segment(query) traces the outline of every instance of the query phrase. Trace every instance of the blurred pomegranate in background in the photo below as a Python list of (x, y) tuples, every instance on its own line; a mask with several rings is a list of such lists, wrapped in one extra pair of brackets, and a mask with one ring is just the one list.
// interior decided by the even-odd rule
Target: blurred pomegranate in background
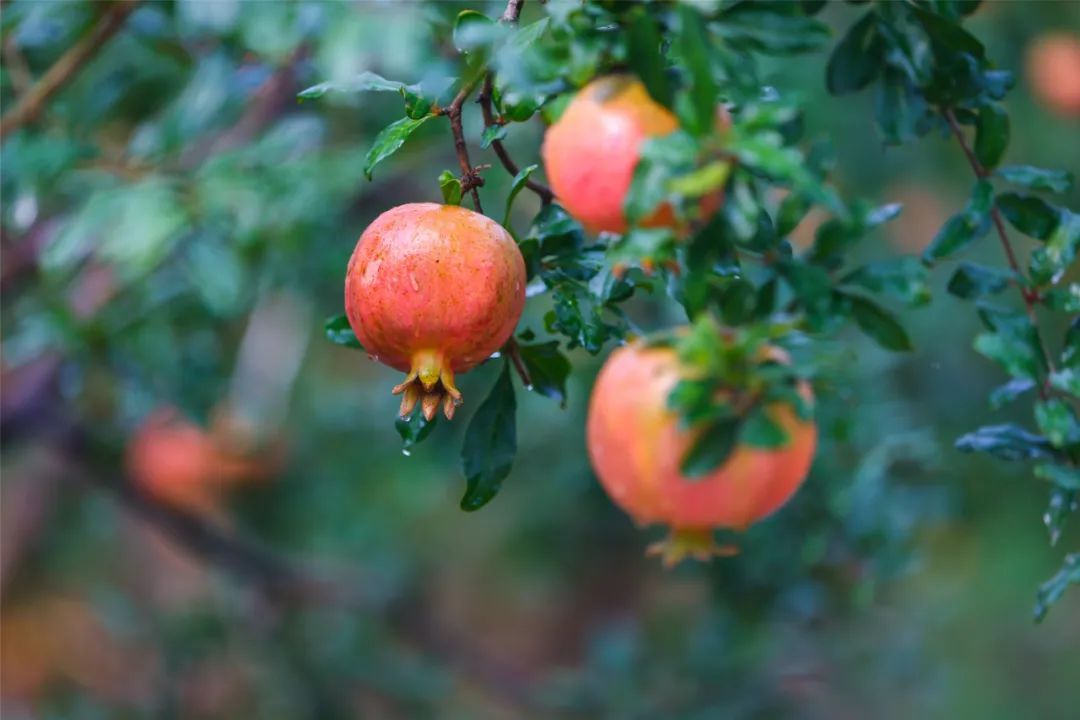
[(1039, 101), (1052, 111), (1065, 117), (1080, 117), (1080, 38), (1067, 32), (1056, 32), (1040, 36), (1028, 48), (1026, 60), (1026, 73), (1032, 92)]

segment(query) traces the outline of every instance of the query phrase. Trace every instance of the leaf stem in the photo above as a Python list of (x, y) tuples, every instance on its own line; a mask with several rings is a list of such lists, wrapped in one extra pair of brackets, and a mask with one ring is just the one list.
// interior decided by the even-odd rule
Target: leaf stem
[[(999, 208), (994, 204), (991, 208), (990, 214), (1010, 266), (1018, 279), (1017, 283), (1024, 301), (1025, 308), (1034, 331), (1036, 340), (1045, 362), (1049, 373), (1055, 372), (1053, 361), (1041, 336), (1035, 306), (1038, 297), (1038, 293), (1026, 286), (1026, 277), (1021, 268), (1007, 234)], [(943, 107), (943, 114), (974, 172), (979, 179), (987, 179), (992, 173), (980, 163), (968, 143), (952, 109)], [(1039, 397), (1044, 401), (1048, 400), (1047, 381), (1038, 385)]]
[(511, 338), (506, 344), (504, 349), (511, 361), (524, 386), (528, 389), (532, 389), (532, 381), (521, 355), (519, 346), (515, 338)]

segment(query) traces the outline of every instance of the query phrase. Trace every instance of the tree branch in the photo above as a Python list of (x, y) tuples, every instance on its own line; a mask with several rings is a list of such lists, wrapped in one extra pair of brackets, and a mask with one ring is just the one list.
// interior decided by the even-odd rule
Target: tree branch
[(524, 4), (524, 0), (509, 0), (506, 8), (501, 18), (501, 22), (508, 23), (516, 23), (518, 20)]
[[(485, 78), (484, 86), (478, 96), (477, 101), (480, 105), (486, 127), (500, 124), (494, 115), (492, 107), (492, 76), (489, 72)], [(519, 168), (509, 155), (501, 140), (496, 139), (491, 141), (491, 146), (506, 170), (514, 177), (518, 174)], [(548, 205), (554, 200), (554, 194), (551, 189), (544, 185), (530, 179), (526, 181), (525, 186), (533, 192), (538, 195), (543, 205)]]
[(90, 32), (70, 47), (19, 100), (13, 108), (0, 119), (0, 142), (12, 132), (35, 119), (50, 99), (82, 69), (92, 57), (122, 26), (127, 18), (138, 6), (141, 0), (125, 0), (111, 6), (105, 15), (98, 21)]
[(522, 382), (527, 389), (532, 388), (532, 381), (521, 355), (519, 346), (516, 339), (512, 338), (505, 344), (505, 351), (512, 363)]
[(469, 96), (479, 83), (482, 76), (478, 74), (475, 78), (464, 84), (449, 106), (440, 112), (448, 117), (453, 135), (456, 153), (462, 173), (461, 181), (463, 192), (471, 193), (475, 210), (479, 212), (483, 212), (477, 188), (483, 185), (484, 181), (470, 161), (467, 145), (465, 140), (461, 117), (463, 105)]
[[(1017, 283), (1023, 299), (1027, 314), (1032, 325), (1039, 348), (1050, 373), (1055, 372), (1054, 364), (1040, 334), (1035, 305), (1038, 296), (1036, 292), (1028, 288), (1025, 283), (1026, 277), (1021, 268), (1007, 234), (1002, 217), (996, 205), (991, 207), (991, 217), (1011, 268), (1018, 279)], [(951, 108), (944, 108), (943, 113), (948, 123), (976, 176), (980, 179), (986, 179), (991, 173), (981, 164), (968, 144), (962, 129)], [(1044, 401), (1049, 398), (1045, 382), (1038, 385), (1039, 396)]]

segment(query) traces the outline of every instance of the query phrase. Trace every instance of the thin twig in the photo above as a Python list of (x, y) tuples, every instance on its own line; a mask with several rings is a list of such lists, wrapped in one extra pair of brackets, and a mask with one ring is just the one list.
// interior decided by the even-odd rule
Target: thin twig
[[(995, 203), (990, 210), (991, 217), (1011, 268), (1015, 274), (1028, 316), (1033, 328), (1036, 339), (1049, 372), (1055, 372), (1054, 364), (1040, 334), (1035, 304), (1038, 297), (1037, 293), (1026, 286), (1026, 277), (1021, 268), (1009, 239), (999, 210)], [(943, 112), (950, 127), (974, 172), (979, 179), (987, 179), (991, 173), (980, 162), (968, 144), (962, 129), (951, 108), (945, 108)], [(1049, 398), (1045, 382), (1038, 387), (1040, 398), (1045, 401)]]
[[(488, 73), (485, 79), (484, 85), (476, 100), (480, 105), (486, 127), (500, 124), (494, 115), (492, 107), (492, 74)], [(513, 161), (501, 140), (496, 139), (491, 142), (492, 148), (504, 167), (513, 177), (519, 173), (519, 166)], [(529, 179), (524, 183), (526, 187), (539, 196), (543, 205), (548, 205), (554, 200), (554, 191), (542, 184)]]
[(462, 174), (461, 180), (463, 192), (471, 193), (475, 210), (483, 213), (477, 188), (484, 184), (483, 178), (479, 175), (469, 159), (468, 150), (464, 135), (461, 116), (464, 103), (483, 77), (479, 74), (462, 87), (449, 106), (440, 112), (449, 118), (454, 139), (455, 148)]
[(141, 0), (126, 0), (112, 5), (108, 11), (95, 25), (91, 31), (65, 52), (27, 92), (19, 99), (14, 108), (0, 118), (0, 140), (38, 116), (51, 97), (73, 78), (78, 71), (84, 68), (90, 59), (122, 26), (127, 18), (138, 6)]
[(516, 23), (518, 20), (524, 4), (524, 0), (509, 0), (506, 8), (501, 18), (501, 22), (508, 23)]
[(516, 339), (512, 338), (505, 344), (505, 351), (512, 363), (522, 382), (526, 388), (532, 388), (532, 381), (521, 355), (519, 346)]

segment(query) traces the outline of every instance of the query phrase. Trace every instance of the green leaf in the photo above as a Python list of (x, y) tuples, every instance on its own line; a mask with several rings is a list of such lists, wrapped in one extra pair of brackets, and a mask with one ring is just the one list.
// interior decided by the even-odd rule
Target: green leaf
[(783, 3), (744, 3), (732, 5), (722, 13), (713, 28), (718, 36), (731, 44), (749, 49), (778, 55), (799, 54), (821, 49), (829, 42), (831, 33), (827, 25), (813, 18), (783, 12)]
[(625, 30), (628, 44), (627, 59), (631, 68), (645, 86), (650, 96), (660, 104), (670, 108), (673, 101), (673, 90), (666, 74), (666, 61), (661, 52), (662, 39), (655, 22), (648, 13), (645, 7), (637, 9)]
[(712, 45), (700, 13), (689, 5), (684, 4), (679, 6), (679, 33), (676, 40), (679, 53), (690, 77), (689, 97), (692, 110), (685, 125), (689, 131), (698, 136), (709, 134), (715, 130), (718, 87), (715, 80), (712, 62)]
[(960, 25), (913, 4), (910, 9), (936, 44), (954, 52), (961, 52), (970, 55), (977, 60), (985, 60), (985, 49), (979, 40), (965, 30)]
[(1059, 539), (1067, 519), (1076, 509), (1077, 492), (1055, 485), (1051, 489), (1050, 500), (1043, 516), (1043, 521), (1049, 535), (1050, 544), (1055, 546)]
[(362, 350), (364, 349), (356, 337), (345, 314), (340, 314), (326, 319), (324, 323), (324, 332), (328, 340), (338, 345), (354, 349)]
[(826, 81), (828, 92), (834, 96), (855, 92), (869, 85), (880, 72), (883, 48), (877, 29), (876, 12), (870, 11), (854, 24), (832, 52), (827, 65)]
[(1000, 162), (1008, 146), (1010, 135), (1010, 123), (1008, 113), (999, 105), (995, 103), (987, 103), (980, 108), (976, 125), (976, 132), (974, 150), (976, 156), (983, 167), (989, 169), (996, 167)]
[(364, 72), (346, 80), (323, 82), (301, 91), (297, 96), (300, 100), (318, 99), (330, 92), (348, 93), (352, 94), (371, 91), (392, 92), (403, 92), (406, 88), (414, 92), (419, 92), (418, 86), (409, 86), (401, 82), (389, 80), (373, 72)]
[(740, 422), (738, 418), (729, 417), (712, 422), (698, 435), (682, 460), (680, 467), (681, 474), (688, 479), (698, 479), (717, 469), (728, 459), (735, 447)]
[(1048, 401), (1037, 403), (1035, 409), (1035, 416), (1040, 429), (1052, 445), (1060, 448), (1080, 443), (1080, 421), (1071, 406), (1064, 400), (1055, 398)]
[(984, 452), (1005, 460), (1028, 460), (1053, 457), (1053, 449), (1046, 438), (1027, 431), (1013, 424), (984, 426), (959, 438), (954, 444), (957, 449), (967, 452)]
[(521, 169), (513, 178), (507, 200), (507, 204), (502, 223), (504, 227), (509, 227), (510, 216), (514, 201), (520, 192), (525, 188), (529, 177), (539, 166), (534, 164)]
[(1062, 210), (1060, 224), (1053, 230), (1044, 246), (1035, 249), (1032, 254), (1030, 266), (1032, 281), (1037, 284), (1057, 283), (1069, 267), (1073, 265), (1080, 250), (1080, 215)]
[(1080, 467), (1048, 463), (1035, 467), (1035, 475), (1040, 479), (1045, 480), (1065, 490), (1074, 491), (1080, 491)]
[(993, 189), (991, 183), (981, 179), (975, 186), (972, 199), (966, 209), (950, 218), (924, 251), (922, 256), (923, 262), (930, 265), (939, 260), (955, 254), (986, 234), (990, 227), (990, 207)]
[(474, 414), (466, 431), (462, 451), (463, 470), (468, 484), (460, 504), (464, 511), (474, 511), (482, 507), (496, 495), (504, 479), (509, 475), (516, 452), (516, 401), (508, 362), (504, 364), (503, 368), (490, 393)]
[(726, 161), (718, 160), (707, 164), (691, 172), (672, 179), (667, 183), (667, 188), (670, 192), (687, 197), (700, 197), (711, 193), (723, 187), (730, 176), (732, 169), (731, 163)]
[(666, 136), (650, 138), (642, 144), (640, 157), (635, 168), (631, 185), (624, 199), (624, 208), (628, 222), (634, 224), (648, 216), (668, 198), (669, 191), (668, 184), (680, 168), (693, 162), (697, 152), (697, 142), (685, 131), (677, 131)]
[(463, 191), (462, 185), (457, 176), (448, 170), (444, 170), (438, 177), (439, 184), (445, 204), (452, 205), (460, 205), (462, 199)]
[(866, 298), (856, 295), (846, 295), (851, 302), (854, 319), (862, 331), (884, 348), (895, 351), (912, 351), (912, 344), (906, 332), (893, 315)]
[(1035, 380), (1039, 374), (1040, 359), (1028, 338), (1022, 336), (1003, 333), (982, 333), (975, 338), (974, 345), (975, 350), (986, 357), (1002, 366), (1010, 375)]
[(417, 119), (407, 117), (398, 120), (385, 127), (376, 137), (372, 146), (365, 157), (363, 170), (366, 177), (370, 180), (374, 169), (379, 163), (401, 148), (411, 134), (433, 116), (428, 115)]
[(413, 447), (421, 442), (432, 433), (435, 427), (437, 419), (437, 414), (429, 421), (424, 417), (423, 413), (418, 410), (412, 413), (408, 418), (398, 418), (395, 422), (395, 427), (403, 442), (402, 450), (405, 455), (409, 455)]
[(571, 362), (559, 349), (559, 341), (554, 341), (519, 346), (519, 350), (532, 384), (528, 389), (555, 400), (565, 409), (567, 396), (566, 383), (571, 371)]
[(993, 390), (989, 398), (991, 407), (996, 410), (1000, 409), (1021, 395), (1036, 388), (1036, 382), (1029, 378), (1014, 378)]
[(1072, 172), (1045, 169), (1032, 166), (1017, 165), (1001, 167), (995, 173), (1007, 182), (1034, 190), (1040, 190), (1058, 193), (1067, 193), (1073, 186), (1074, 178)]
[(1037, 593), (1034, 614), (1035, 622), (1040, 622), (1044, 619), (1052, 605), (1056, 603), (1071, 585), (1080, 585), (1080, 553), (1074, 553), (1066, 556), (1061, 570), (1046, 582), (1041, 585)]
[(482, 133), (480, 147), (484, 149), (488, 148), (493, 142), (503, 140), (508, 133), (508, 127), (504, 125), (495, 124), (497, 125), (490, 125), (485, 127)]
[(996, 201), (998, 208), (1015, 228), (1025, 234), (1041, 240), (1047, 240), (1061, 222), (1063, 213), (1061, 209), (1036, 196), (1010, 192), (998, 195)]
[(784, 429), (771, 419), (765, 407), (757, 406), (747, 416), (741, 427), (739, 435), (741, 443), (751, 447), (771, 449), (783, 447), (788, 443), (789, 439)]
[(897, 259), (867, 263), (844, 277), (841, 282), (860, 286), (875, 293), (883, 293), (907, 304), (912, 307), (920, 307), (930, 302), (931, 297), (926, 268), (914, 257), (904, 257)]
[(1063, 392), (1071, 395), (1080, 399), (1080, 368), (1065, 368), (1050, 374), (1049, 378), (1051, 386)]
[(949, 281), (947, 288), (948, 292), (963, 299), (968, 299), (992, 295), (1005, 290), (1016, 277), (1013, 272), (992, 267), (988, 267), (965, 261), (958, 267)]
[(477, 11), (469, 9), (461, 11), (456, 17), (452, 33), (454, 46), (459, 52), (468, 53), (490, 45), (499, 31), (495, 23), (488, 17)]

